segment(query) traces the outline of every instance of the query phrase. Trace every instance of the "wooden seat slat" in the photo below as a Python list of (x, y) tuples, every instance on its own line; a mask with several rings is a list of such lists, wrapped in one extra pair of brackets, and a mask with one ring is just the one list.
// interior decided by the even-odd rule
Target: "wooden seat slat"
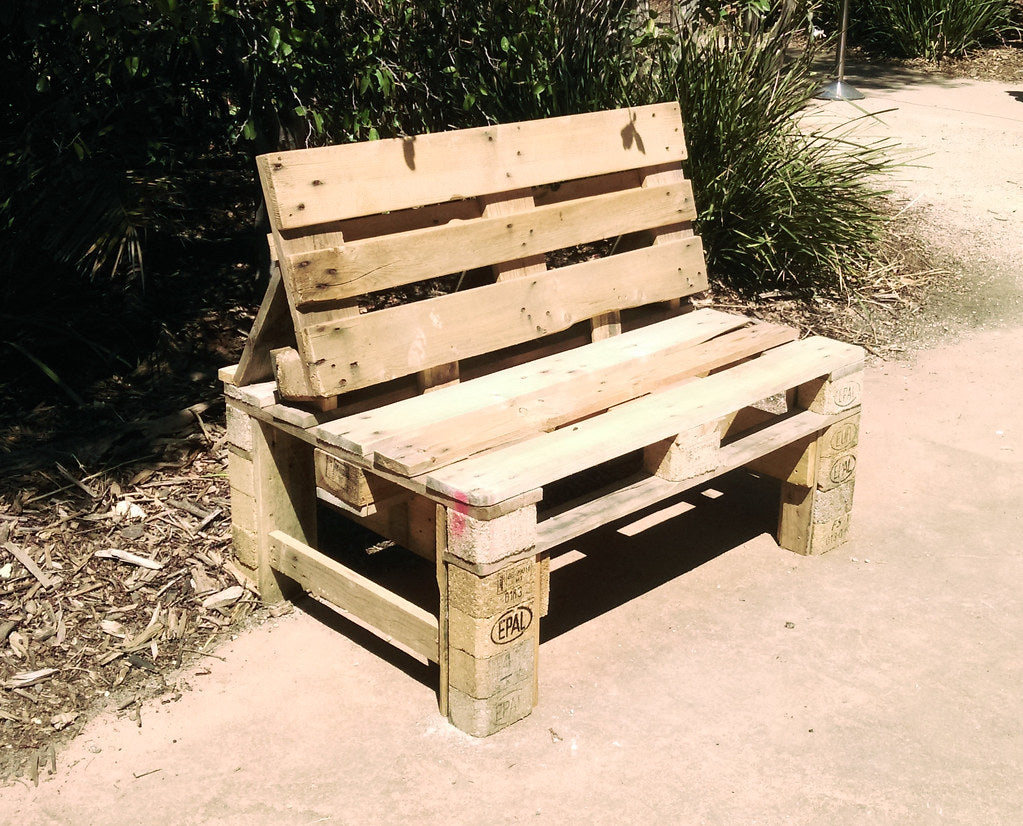
[(257, 160), (274, 226), (286, 231), (368, 215), (562, 181), (684, 160), (685, 148), (679, 107), (675, 102), (610, 111), (337, 146), (297, 150), (260, 156)]
[(535, 255), (695, 218), (691, 184), (686, 180), (677, 184), (626, 190), (543, 206), (513, 215), (454, 222), (400, 234), (384, 235), (348, 243), (342, 247), (290, 255), (284, 270), (290, 276), (295, 303), (342, 299), (417, 282), (425, 279)]
[(320, 440), (362, 457), (371, 457), (377, 443), (391, 440), (408, 429), (415, 430), (428, 427), (451, 418), (454, 411), (467, 415), (482, 413), (496, 405), (508, 404), (519, 395), (539, 392), (568, 379), (580, 371), (597, 369), (601, 365), (622, 365), (632, 360), (655, 358), (665, 351), (693, 346), (749, 324), (749, 318), (705, 308), (634, 330), (623, 336), (614, 337), (579, 348), (538, 359), (447, 388), (443, 392), (419, 395), (321, 425), (316, 429)]
[(492, 505), (525, 490), (530, 490), (672, 436), (713, 421), (761, 399), (840, 370), (863, 363), (862, 349), (823, 338), (815, 337), (777, 347), (762, 356), (719, 373), (627, 403), (592, 419), (453, 464), (424, 475), (427, 489), (471, 505)]
[(734, 363), (795, 339), (796, 331), (791, 328), (761, 322), (696, 345), (684, 346), (667, 342), (659, 351), (629, 360), (608, 360), (603, 366), (591, 357), (589, 365), (572, 370), (559, 381), (553, 379), (540, 389), (515, 395), (485, 409), (462, 415), (455, 406), (447, 419), (420, 428), (406, 427), (398, 435), (374, 445), (375, 465), (409, 476), (448, 465), (477, 453), (548, 431), (656, 391), (666, 386)]
[[(448, 295), (319, 324), (297, 331), (300, 349), (311, 361), (296, 378), (298, 386), (308, 386), (314, 395), (333, 395), (383, 382), (442, 364), (486, 353), (558, 332), (599, 314), (667, 300), (706, 289), (706, 271), (700, 239), (693, 237), (578, 263), (534, 276), (514, 279)], [(287, 393), (288, 378), (277, 373), (283, 392)]]

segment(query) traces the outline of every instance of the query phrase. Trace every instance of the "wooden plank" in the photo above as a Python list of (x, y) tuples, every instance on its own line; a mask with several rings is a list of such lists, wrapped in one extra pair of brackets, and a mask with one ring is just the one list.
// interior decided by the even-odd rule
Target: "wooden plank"
[[(528, 189), (483, 196), (477, 199), (481, 209), (480, 217), (484, 219), (492, 219), (534, 209), (534, 202)], [(460, 365), (457, 360), (449, 363), (431, 367), (417, 374), (417, 382), (421, 393), (430, 392), (436, 389), (453, 385), (460, 381)], [(496, 264), (492, 267), (496, 281), (540, 273), (546, 270), (546, 261), (542, 254), (528, 258)], [(464, 272), (469, 267), (459, 267)]]
[(307, 354), (308, 379), (314, 395), (331, 395), (374, 384), (456, 360), (488, 352), (567, 329), (576, 322), (606, 312), (665, 300), (707, 288), (706, 271), (701, 242), (695, 237), (677, 243), (635, 250), (611, 257), (582, 262), (535, 277), (516, 279), (316, 326), (299, 332), (300, 347)]
[[(499, 226), (503, 220), (509, 233), (517, 231), (519, 236), (523, 236), (523, 225), (535, 221), (535, 201), (529, 188), (482, 196), (478, 199), (483, 206), (482, 217), (487, 220), (496, 221)], [(491, 265), (497, 282), (542, 273), (547, 269), (544, 253), (550, 250), (530, 250), (517, 247), (511, 253), (474, 266)], [(528, 232), (524, 243), (528, 246), (530, 238)], [(521, 217), (522, 213), (526, 213), (524, 222)], [(509, 221), (512, 216), (519, 216)]]
[(811, 436), (841, 418), (803, 411), (768, 426), (721, 448), (719, 454), (719, 464), (714, 470), (680, 482), (674, 482), (640, 473), (590, 494), (585, 500), (567, 503), (538, 525), (537, 553), (541, 553), (583, 534), (627, 516), (663, 500), (699, 486), (727, 472), (746, 465), (759, 457)]
[(434, 662), (438, 661), (438, 621), (433, 615), (418, 606), (391, 592), (302, 542), (280, 531), (270, 533), (270, 562), (274, 569), (299, 583), (308, 592), (328, 601), (343, 611), (349, 612), (387, 636)]
[(273, 573), (269, 535), (276, 531), (282, 531), (302, 542), (315, 543), (317, 526), (313, 448), (307, 443), (274, 426), (252, 417), (254, 503), (258, 569), (257, 575), (259, 592), (264, 602), (271, 603), (290, 596), (289, 582), (281, 582)]
[(343, 233), (346, 243), (384, 234), (406, 232), (444, 224), (453, 221), (478, 219), (482, 213), (477, 199), (469, 199), (363, 216), (328, 225)]
[(231, 383), (225, 384), (225, 395), (246, 405), (258, 408), (266, 408), (272, 406), (276, 403), (276, 394), (277, 386), (274, 381), (257, 383), (242, 387)]
[(467, 415), (481, 414), (496, 405), (507, 404), (518, 395), (541, 392), (546, 388), (570, 378), (580, 370), (591, 371), (610, 364), (622, 364), (663, 353), (666, 347), (687, 348), (749, 324), (748, 317), (706, 309), (656, 323), (630, 332), (624, 336), (547, 356), (445, 389), (443, 393), (407, 399), (325, 424), (316, 429), (319, 440), (371, 461), (377, 443), (451, 419), (456, 412)]
[(438, 657), (439, 673), (438, 704), (441, 715), (447, 717), (449, 712), (449, 682), (450, 666), (448, 565), (445, 561), (447, 546), (447, 509), (438, 503), (435, 507), (435, 567), (439, 596), (438, 627)]
[(373, 214), (623, 170), (684, 160), (685, 152), (681, 120), (677, 102), (640, 107), (337, 146), (274, 153), (256, 158), (272, 223), (277, 229), (292, 229)]
[[(481, 209), (481, 217), (489, 219), (532, 209), (535, 204), (528, 190), (518, 190), (494, 195), (485, 195), (477, 199)], [(460, 362), (455, 361), (429, 368), (417, 374), (417, 381), (421, 394), (457, 384), (460, 380)], [(546, 270), (546, 262), (543, 255), (536, 255), (529, 258), (497, 264), (492, 267), (496, 281), (540, 273)]]
[[(307, 348), (306, 340), (296, 333), (305, 327), (340, 318), (349, 318), (359, 313), (357, 302), (349, 300), (331, 308), (327, 311), (303, 312), (299, 310), (289, 278), (282, 276), (295, 335), (295, 348), (288, 346), (271, 349), (270, 354), (274, 374), (281, 394), (287, 398), (314, 401), (334, 394), (314, 392), (310, 387), (304, 366), (312, 357)], [(344, 235), (336, 228), (321, 228), (317, 231), (298, 234), (285, 234), (271, 218), (272, 253), (278, 262), (286, 262), (291, 255), (312, 250), (341, 246), (344, 242)], [(265, 201), (269, 205), (272, 194), (261, 174)], [(297, 351), (299, 359), (289, 358)], [(328, 403), (323, 405), (327, 409), (331, 407)]]
[(468, 504), (483, 505), (501, 501), (525, 490), (540, 488), (547, 483), (717, 419), (751, 403), (864, 359), (860, 348), (816, 337), (777, 347), (762, 356), (729, 369), (616, 407), (600, 416), (425, 474), (426, 488)]
[(662, 350), (624, 360), (617, 358), (602, 363), (591, 357), (588, 364), (555, 375), (545, 374), (543, 386), (537, 390), (514, 393), (499, 403), (467, 413), (455, 413), (448, 419), (417, 428), (406, 428), (390, 439), (374, 443), (375, 464), (401, 474), (411, 476), (464, 459), (480, 451), (548, 431), (655, 391), (663, 387), (739, 361), (795, 339), (798, 334), (794, 329), (762, 322), (696, 345), (682, 345), (666, 342)]
[(273, 266), (265, 295), (255, 319), (231, 382), (242, 387), (274, 378), (270, 350), (297, 345), (287, 297), (279, 266)]
[(294, 300), (300, 303), (337, 300), (484, 266), (533, 258), (551, 251), (695, 218), (691, 183), (683, 180), (665, 185), (640, 188), (584, 198), (571, 202), (523, 210), (522, 200), (532, 205), (531, 197), (501, 204), (487, 204), (483, 218), (348, 243), (338, 248), (292, 254), (287, 261), (288, 276), (292, 281)]
[[(533, 490), (521, 494), (502, 502), (480, 507), (473, 506), (466, 503), (459, 503), (459, 509), (474, 518), (489, 520), (538, 502), (542, 499), (542, 490)], [(424, 481), (418, 479), (403, 477), (381, 468), (375, 468), (363, 458), (350, 454), (345, 454), (343, 458), (371, 470), (378, 475), (393, 482), (415, 494), (448, 506), (452, 505), (450, 498), (428, 491)], [(317, 427), (303, 429), (277, 419), (266, 409), (251, 408), (245, 411), (249, 416), (262, 422), (272, 424), (274, 428), (312, 446), (330, 446), (329, 442), (321, 442), (317, 437)]]
[(639, 187), (642, 181), (640, 170), (631, 169), (612, 173), (568, 181), (559, 181), (532, 188), (531, 192), (536, 205), (541, 206), (572, 201), (577, 199)]

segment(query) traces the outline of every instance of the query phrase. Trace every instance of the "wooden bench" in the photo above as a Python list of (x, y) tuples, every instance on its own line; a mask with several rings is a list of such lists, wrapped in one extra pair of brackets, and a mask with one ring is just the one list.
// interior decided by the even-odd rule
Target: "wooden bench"
[[(782, 479), (778, 544), (801, 554), (824, 552), (845, 540), (851, 508), (863, 361), (861, 349), (824, 338), (801, 339), (789, 328), (690, 305), (688, 298), (708, 287), (701, 242), (690, 230), (695, 214), (691, 187), (681, 171), (686, 148), (678, 105), (661, 105), (261, 156), (258, 165), (271, 220), (275, 272), (239, 364), (222, 371), (227, 397), (234, 546), (239, 564), (269, 602), (299, 587), (376, 628), (381, 635), (440, 665), (439, 705), (455, 726), (481, 737), (528, 715), (537, 701), (538, 628), (547, 607), (550, 553), (567, 541), (741, 467)], [(435, 602), (414, 603), (317, 549), (317, 500), (428, 560)], [(552, 503), (544, 492), (559, 485), (568, 492)]]

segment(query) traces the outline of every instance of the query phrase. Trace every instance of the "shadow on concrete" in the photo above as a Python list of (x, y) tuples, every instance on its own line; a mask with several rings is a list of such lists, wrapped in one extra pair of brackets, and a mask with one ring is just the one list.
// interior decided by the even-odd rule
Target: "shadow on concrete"
[(303, 595), (296, 603), (296, 607), (331, 630), (344, 636), (361, 648), (430, 689), (436, 690), (439, 683), (439, 667), (434, 663), (427, 663), (388, 642), (376, 634), (328, 606), (307, 595)]
[(895, 91), (900, 89), (925, 83), (929, 85), (952, 89), (966, 85), (969, 81), (962, 78), (956, 78), (935, 73), (923, 72), (900, 64), (880, 63), (859, 63), (847, 66), (846, 79), (854, 86), (865, 93), (888, 91)]
[[(777, 517), (778, 483), (737, 471), (553, 549), (550, 614), (541, 621), (541, 642), (547, 641), (616, 608), (688, 572), (762, 534), (775, 531)], [(435, 615), (439, 607), (434, 564), (398, 546), (380, 542), (380, 537), (346, 520), (328, 508), (320, 508), (320, 542), (323, 550), (345, 565)], [(437, 688), (439, 668), (399, 649), (349, 617), (305, 595), (296, 602), (302, 611), (427, 687)]]
[(1007, 94), (1017, 101), (1023, 103), (1023, 91), (1008, 91)]
[[(777, 524), (778, 483), (738, 471), (593, 532), (552, 551), (550, 612), (541, 625), (541, 643), (556, 637), (685, 574), (764, 533), (773, 533)], [(574, 560), (560, 568), (561, 555), (567, 555)]]
[[(436, 615), (439, 601), (434, 563), (428, 562), (401, 547), (382, 540), (380, 536), (350, 521), (326, 506), (320, 506), (318, 526), (320, 549), (346, 566), (424, 609)], [(310, 616), (424, 685), (435, 690), (439, 682), (438, 667), (402, 650), (348, 616), (306, 595), (295, 604)]]
[[(846, 63), (845, 81), (860, 91), (868, 95), (873, 92), (894, 91), (923, 83), (948, 88), (958, 88), (969, 82), (968, 80), (920, 70), (897, 61), (881, 60), (873, 61), (853, 60)], [(813, 69), (820, 75), (822, 87), (836, 78), (836, 69), (833, 56), (825, 56), (815, 61)]]

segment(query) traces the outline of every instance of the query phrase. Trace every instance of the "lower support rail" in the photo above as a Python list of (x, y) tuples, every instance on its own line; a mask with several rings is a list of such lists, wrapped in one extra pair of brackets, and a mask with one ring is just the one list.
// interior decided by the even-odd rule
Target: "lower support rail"
[(736, 469), (820, 431), (850, 414), (829, 415), (803, 411), (721, 447), (716, 468), (683, 481), (671, 481), (641, 473), (613, 485), (582, 502), (568, 502), (537, 526), (538, 536), (536, 551), (541, 553), (590, 531), (649, 506), (710, 481), (724, 473)]
[(384, 635), (434, 662), (439, 658), (438, 620), (432, 614), (296, 539), (280, 531), (271, 531), (270, 536), (270, 565), (275, 570), (299, 583), (305, 591), (323, 599), (339, 609), (352, 614)]

